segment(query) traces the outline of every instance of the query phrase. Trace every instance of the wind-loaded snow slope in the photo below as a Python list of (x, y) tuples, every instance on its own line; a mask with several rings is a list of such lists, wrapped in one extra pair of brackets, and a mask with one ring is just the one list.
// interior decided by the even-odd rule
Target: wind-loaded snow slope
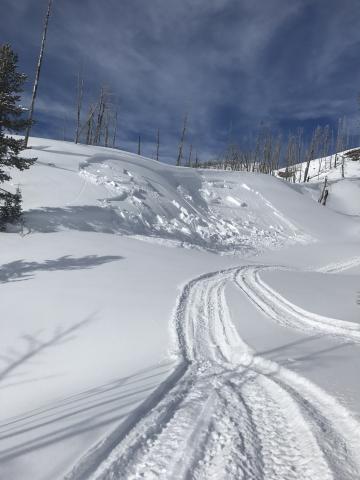
[(25, 154), (39, 157), (34, 168), (13, 177), (13, 188), (20, 182), (25, 206), (24, 226), (1, 234), (0, 271), (0, 478), (23, 479), (212, 479), (352, 479), (360, 476), (359, 439), (360, 387), (358, 383), (360, 330), (355, 303), (360, 259), (358, 219), (326, 209), (286, 183), (270, 176), (172, 167), (126, 152), (33, 138), (33, 149)]
[(99, 147), (76, 146), (63, 142), (36, 140), (31, 153), (39, 158), (36, 167), (14, 178), (13, 185), (21, 185), (28, 211), (24, 221), (31, 232), (52, 232), (64, 229), (135, 235), (171, 240), (186, 245), (197, 246), (216, 251), (256, 252), (267, 246), (278, 246), (284, 243), (310, 240), (309, 235), (335, 234), (339, 227), (345, 228), (349, 225), (340, 217), (321, 212), (307, 199), (301, 199), (297, 193), (288, 190), (288, 185), (269, 176), (208, 170), (199, 171), (193, 169), (172, 167), (137, 155)]

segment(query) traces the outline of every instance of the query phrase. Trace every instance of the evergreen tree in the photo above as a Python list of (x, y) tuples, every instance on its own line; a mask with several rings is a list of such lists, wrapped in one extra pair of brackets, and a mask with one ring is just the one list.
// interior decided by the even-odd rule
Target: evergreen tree
[[(22, 119), (23, 109), (19, 104), (24, 83), (26, 79), (26, 75), (17, 71), (17, 66), (18, 58), (9, 45), (0, 46), (0, 183), (10, 180), (9, 169), (14, 168), (21, 170), (27, 169), (33, 164), (36, 159), (24, 158), (18, 155), (24, 148), (24, 140), (11, 137), (8, 133), (20, 133), (29, 125), (29, 121)], [(0, 220), (3, 223), (7, 221), (12, 221), (19, 217), (21, 213), (21, 195), (19, 190), (14, 194), (0, 188)]]

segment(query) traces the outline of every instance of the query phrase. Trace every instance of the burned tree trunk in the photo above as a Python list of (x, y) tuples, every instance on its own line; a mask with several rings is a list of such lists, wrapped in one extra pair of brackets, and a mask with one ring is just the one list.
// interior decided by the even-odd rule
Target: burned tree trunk
[(327, 192), (327, 177), (325, 177), (324, 184), (322, 189), (321, 194), (318, 200), (319, 203), (322, 203), (324, 198), (325, 192), (326, 190)]
[(114, 117), (113, 137), (112, 142), (112, 147), (115, 148), (117, 132), (118, 114), (118, 110), (116, 109)]
[(188, 161), (188, 167), (191, 167), (192, 153), (192, 143), (190, 146)]
[(83, 76), (82, 78), (80, 71), (78, 75), (77, 90), (77, 124), (75, 138), (76, 145), (79, 141), (80, 136), (81, 120), (81, 112), (83, 96), (83, 91), (84, 83)]
[(183, 156), (183, 149), (186, 131), (187, 125), (188, 115), (186, 114), (184, 118), (183, 127), (180, 141), (178, 155), (176, 165), (179, 166), (181, 165), (181, 161)]
[(36, 72), (33, 88), (32, 97), (30, 106), (29, 111), (29, 123), (25, 133), (24, 144), (25, 148), (27, 147), (31, 128), (32, 125), (34, 108), (38, 87), (43, 58), (44, 53), (47, 34), (48, 26), (52, 5), (53, 0), (49, 0), (47, 12), (45, 18), (44, 26), (39, 57)]
[(329, 192), (329, 191), (327, 188), (324, 193), (323, 202), (322, 200), (322, 205), (325, 206), (326, 204)]

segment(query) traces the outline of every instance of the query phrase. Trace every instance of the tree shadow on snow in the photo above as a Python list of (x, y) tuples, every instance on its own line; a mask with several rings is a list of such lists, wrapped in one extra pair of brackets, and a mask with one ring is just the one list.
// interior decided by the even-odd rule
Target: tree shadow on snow
[(121, 227), (120, 218), (112, 208), (104, 208), (96, 206), (74, 206), (66, 208), (52, 207), (30, 210), (24, 213), (23, 217), (25, 226), (25, 234), (33, 232), (48, 233), (55, 232), (63, 229), (67, 229), (90, 232), (111, 233), (127, 233)]
[[(183, 230), (181, 221), (174, 231), (166, 227), (156, 229), (151, 225), (151, 221), (138, 214), (134, 214), (127, 217), (122, 215), (121, 211), (111, 207), (85, 206), (72, 206), (67, 208), (53, 207), (29, 210), (24, 215), (24, 234), (30, 234), (34, 232), (49, 233), (60, 231), (65, 229), (79, 231), (123, 235), (137, 235), (150, 237), (156, 239), (163, 239), (175, 241), (177, 245), (197, 247), (209, 251), (242, 252), (248, 255), (257, 253), (256, 247), (250, 244), (247, 239), (240, 236), (235, 243), (224, 244), (218, 236), (209, 232), (209, 236), (203, 236), (195, 229), (189, 232)], [(173, 215), (165, 206), (164, 210), (169, 218)], [(115, 197), (106, 201), (122, 200)], [(143, 202), (144, 209), (150, 208)], [(187, 225), (182, 225), (187, 228)]]
[(96, 440), (105, 427), (123, 420), (154, 390), (173, 367), (172, 362), (155, 365), (129, 376), (120, 378), (110, 382), (68, 397), (47, 406), (7, 420), (0, 423), (0, 463), (4, 464), (31, 452), (43, 449), (51, 445), (86, 433), (89, 434), (93, 431), (94, 440)]
[(27, 374), (22, 373), (20, 367), (24, 367), (33, 361), (35, 357), (37, 358), (43, 353), (51, 348), (68, 342), (74, 339), (74, 334), (80, 329), (94, 319), (94, 314), (79, 322), (73, 324), (66, 328), (59, 327), (55, 329), (51, 336), (45, 337), (42, 331), (31, 334), (24, 334), (20, 337), (23, 342), (23, 349), (9, 348), (0, 354), (0, 390), (2, 387), (2, 382), (10, 377), (22, 377)]
[[(261, 356), (273, 361), (279, 365), (284, 367), (288, 367), (295, 371), (303, 372), (311, 370), (314, 364), (317, 367), (331, 368), (331, 361), (338, 362), (342, 359), (347, 358), (346, 350), (350, 347), (356, 345), (354, 341), (334, 339), (331, 334), (317, 334), (290, 342), (286, 344), (270, 349), (258, 352), (256, 356)], [(324, 345), (324, 339), (329, 341), (329, 346)]]
[(14, 282), (27, 280), (33, 277), (34, 272), (39, 271), (48, 271), (71, 270), (88, 269), (107, 263), (125, 258), (121, 256), (105, 256), (89, 255), (82, 257), (76, 258), (69, 256), (64, 256), (54, 260), (46, 260), (43, 262), (31, 262), (23, 260), (14, 261), (0, 266), (0, 283)]

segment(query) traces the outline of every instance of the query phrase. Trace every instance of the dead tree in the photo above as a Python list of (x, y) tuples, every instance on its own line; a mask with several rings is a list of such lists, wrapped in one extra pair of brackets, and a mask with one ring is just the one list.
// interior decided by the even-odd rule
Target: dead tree
[(254, 151), (253, 155), (252, 172), (254, 173), (256, 170), (257, 168), (259, 171), (260, 162), (261, 142), (261, 133), (258, 133), (256, 140), (255, 148)]
[(310, 163), (312, 159), (313, 155), (313, 150), (310, 150), (307, 156), (307, 158), (305, 170), (304, 175), (303, 182), (307, 182), (309, 179), (309, 173)]
[(87, 145), (91, 145), (95, 142), (93, 142), (94, 120), (93, 121), (94, 117), (96, 111), (97, 105), (95, 104), (96, 105), (91, 105), (88, 112), (87, 120), (85, 125), (86, 127), (86, 143)]
[(29, 123), (25, 133), (24, 144), (25, 148), (27, 147), (30, 133), (33, 119), (33, 115), (35, 102), (37, 94), (38, 87), (41, 70), (46, 41), (48, 26), (52, 5), (53, 0), (49, 0), (48, 5), (47, 12), (45, 18), (42, 38), (39, 57), (38, 60), (35, 77), (32, 94), (31, 102), (29, 110)]
[(294, 135), (290, 134), (288, 138), (288, 141), (285, 156), (285, 172), (284, 172), (280, 175), (280, 172), (278, 172), (279, 176), (283, 176), (282, 177), (289, 181), (292, 179), (294, 180), (295, 178), (295, 173), (294, 166), (296, 162), (295, 158), (296, 154), (296, 139)]
[(322, 205), (325, 206), (326, 206), (327, 199), (329, 194), (329, 190), (327, 189), (325, 189), (324, 194), (323, 200), (322, 201)]
[(311, 160), (314, 160), (314, 156), (318, 149), (320, 136), (321, 134), (321, 127), (317, 126), (312, 136), (311, 140), (307, 153), (306, 167), (305, 170), (304, 177), (303, 181), (306, 182), (310, 179), (309, 171)]
[(104, 87), (101, 87), (100, 95), (98, 103), (97, 112), (98, 110), (96, 125), (95, 127), (94, 142), (92, 142), (96, 145), (99, 145), (101, 141), (101, 137), (103, 130), (104, 115), (107, 107), (107, 97), (106, 92)]
[(189, 154), (188, 161), (188, 167), (191, 167), (192, 151), (192, 144), (190, 144)]
[(118, 115), (118, 111), (116, 108), (114, 116), (113, 136), (112, 143), (112, 147), (115, 148), (115, 147), (117, 132)]
[(327, 177), (325, 177), (324, 182), (323, 188), (322, 189), (321, 194), (318, 200), (318, 203), (322, 203), (324, 198), (325, 192), (327, 189)]
[(106, 109), (105, 115), (104, 130), (104, 146), (107, 147), (109, 146), (110, 125), (110, 113), (109, 109)]
[(77, 124), (75, 137), (75, 141), (76, 145), (79, 142), (81, 125), (81, 111), (82, 107), (83, 95), (84, 80), (81, 74), (81, 72), (78, 73), (77, 90)]
[(184, 118), (183, 125), (183, 127), (180, 141), (179, 145), (179, 149), (178, 154), (176, 165), (179, 166), (181, 165), (181, 161), (183, 157), (183, 149), (185, 137), (187, 126), (188, 115), (186, 114)]
[(296, 154), (295, 160), (296, 170), (298, 170), (299, 174), (298, 182), (300, 183), (302, 179), (302, 163), (303, 143), (303, 130), (302, 128), (298, 128), (296, 135), (296, 146), (295, 150)]
[(345, 176), (345, 155), (341, 155), (342, 159), (341, 168), (341, 175), (343, 179)]
[(345, 118), (340, 118), (338, 121), (338, 127), (336, 141), (335, 150), (336, 152), (334, 165), (335, 169), (337, 167), (338, 153), (346, 149), (346, 122)]
[(274, 171), (279, 169), (281, 155), (282, 145), (282, 137), (280, 133), (275, 140), (275, 142), (272, 150), (271, 161), (270, 169), (269, 173), (274, 176)]
[[(330, 143), (330, 129), (329, 125), (327, 125), (323, 128), (322, 132), (321, 139), (322, 148), (320, 152), (319, 151), (320, 155), (318, 169), (318, 179), (321, 172), (322, 164), (323, 160), (326, 162), (326, 159), (329, 153)], [(326, 167), (326, 163), (325, 164), (325, 169)]]
[(138, 145), (137, 154), (140, 155), (141, 155), (141, 137), (139, 134), (138, 141)]

